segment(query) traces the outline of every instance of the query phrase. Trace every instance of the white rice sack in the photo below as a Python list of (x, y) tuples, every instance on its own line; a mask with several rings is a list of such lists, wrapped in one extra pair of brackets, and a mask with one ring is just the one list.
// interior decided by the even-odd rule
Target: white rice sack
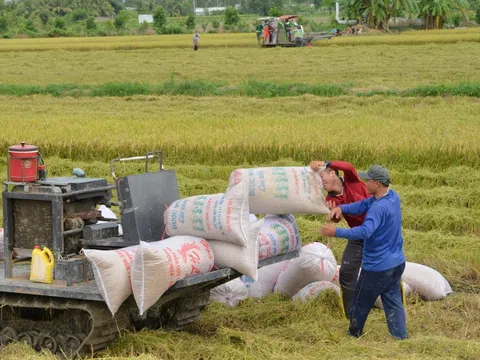
[(332, 281), (336, 273), (337, 265), (335, 258), (331, 250), (325, 245), (321, 243), (315, 242), (303, 246), (300, 252), (300, 256), (289, 261), (285, 268), (280, 274), (277, 280), (274, 291), (287, 295), (289, 297), (293, 297), (300, 289), (309, 284), (316, 281)]
[(164, 213), (164, 221), (167, 234), (172, 236), (185, 235), (195, 236), (211, 240), (217, 240), (224, 241), (241, 246), (246, 246), (249, 234), (249, 211), (248, 194), (244, 183), (231, 187), (226, 194), (204, 195), (191, 197), (175, 201), (170, 206)]
[(130, 278), (131, 265), (134, 257), (137, 250), (138, 246), (133, 246), (116, 250), (103, 250), (83, 249), (83, 253), (92, 264), (93, 271), (98, 290), (113, 315), (115, 314), (125, 300), (132, 294), (132, 290)]
[(337, 268), (335, 275), (331, 282), (338, 286), (340, 286), (340, 267), (342, 266), (338, 265)]
[(300, 290), (297, 294), (293, 296), (293, 300), (299, 300), (305, 302), (309, 299), (314, 298), (318, 296), (323, 292), (328, 289), (333, 289), (340, 297), (340, 288), (336, 285), (331, 282), (327, 281), (317, 281), (309, 284)]
[(275, 263), (258, 269), (258, 280), (256, 281), (252, 279), (247, 276), (242, 276), (241, 280), (244, 282), (248, 290), (250, 297), (254, 297), (259, 298), (269, 294), (273, 293), (274, 287), (280, 273), (284, 268), (289, 261), (282, 261), (284, 262)]
[(237, 271), (256, 280), (258, 277), (258, 245), (257, 236), (262, 225), (263, 221), (261, 220), (250, 225), (250, 233), (246, 247), (235, 245), (227, 242), (211, 240), (209, 242), (214, 252), (215, 264), (218, 268), (232, 268)]
[[(403, 282), (402, 281), (403, 285), (404, 295), (405, 297), (408, 296), (413, 293), (413, 291), (412, 289), (407, 283)], [(382, 309), (384, 308), (383, 305), (381, 298), (381, 296), (379, 296), (376, 300), (375, 304), (374, 304), (377, 308)]]
[(447, 280), (437, 271), (424, 265), (410, 262), (406, 262), (405, 270), (402, 276), (402, 280), (408, 284), (413, 290), (413, 291), (418, 293), (423, 300), (437, 300), (445, 298), (449, 294), (453, 292)]
[[(100, 212), (101, 210), (102, 217), (108, 219), (117, 219), (117, 217), (115, 213), (110, 209), (104, 205), (101, 205), (98, 209)], [(120, 223), (118, 226), (118, 232), (120, 236), (123, 235), (123, 231), (122, 226)], [(98, 221), (98, 223), (107, 223), (107, 221)]]
[(210, 300), (223, 303), (230, 307), (234, 307), (238, 306), (239, 302), (248, 298), (249, 294), (247, 289), (244, 283), (238, 278), (233, 280), (214, 288), (210, 292)]
[(132, 264), (131, 277), (133, 294), (141, 315), (159, 300), (164, 293), (179, 280), (211, 271), (214, 264), (214, 254), (209, 244), (206, 240), (191, 236), (175, 236), (159, 242), (151, 243), (142, 242), (138, 248)]
[(267, 215), (263, 220), (263, 224), (258, 235), (259, 251), (259, 258), (260, 260), (284, 254), (297, 250), (301, 247), (301, 242), (299, 233), (294, 216), (292, 215), (282, 215), (278, 216), (274, 215)]
[(303, 213), (326, 214), (330, 212), (326, 206), (321, 179), (319, 173), (312, 171), (310, 167), (268, 167), (266, 168), (238, 169), (232, 172), (229, 179), (229, 185), (232, 186), (241, 182), (248, 184), (249, 204), (251, 213), (274, 214), (288, 214)]

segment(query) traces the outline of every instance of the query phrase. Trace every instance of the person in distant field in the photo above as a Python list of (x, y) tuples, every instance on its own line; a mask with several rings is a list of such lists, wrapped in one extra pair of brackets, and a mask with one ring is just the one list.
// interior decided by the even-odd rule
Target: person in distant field
[(269, 23), (269, 29), (270, 37), (269, 42), (272, 44), (276, 44), (277, 42), (277, 32), (276, 30), (278, 25), (279, 24), (275, 23), (275, 27), (271, 25), (273, 24), (271, 23)]
[(269, 44), (270, 42), (270, 35), (269, 26), (266, 22), (263, 28), (264, 38), (264, 44)]
[(360, 338), (369, 313), (378, 297), (381, 297), (390, 334), (397, 339), (407, 339), (406, 319), (401, 278), (405, 268), (406, 261), (403, 249), (402, 224), (401, 202), (397, 193), (389, 188), (390, 178), (387, 169), (378, 165), (374, 165), (367, 171), (359, 174), (365, 183), (369, 193), (373, 196), (363, 200), (333, 208), (329, 215), (331, 219), (337, 219), (343, 215), (356, 216), (366, 213), (363, 223), (350, 229), (338, 228), (333, 224), (327, 224), (322, 226), (319, 231), (321, 236), (344, 238), (350, 241), (364, 241), (362, 269), (355, 288), (350, 315), (349, 335)]
[(260, 44), (262, 40), (263, 36), (263, 24), (260, 22), (258, 22), (256, 26), (256, 34), (258, 43)]
[(198, 51), (199, 44), (199, 40), (200, 36), (197, 30), (195, 30), (193, 38), (193, 49), (194, 51)]
[(290, 19), (286, 21), (285, 26), (286, 24), (287, 36), (288, 42), (292, 42), (293, 40), (293, 31), (295, 26), (294, 25), (293, 21)]
[[(323, 187), (327, 191), (326, 202), (327, 206), (331, 209), (340, 205), (353, 203), (370, 197), (366, 186), (359, 177), (356, 170), (350, 163), (341, 161), (312, 161), (310, 165), (311, 169), (316, 172), (325, 167), (320, 173)], [(342, 305), (345, 317), (349, 318), (355, 288), (358, 276), (362, 263), (362, 259), (364, 240), (353, 240), (347, 242), (341, 261), (339, 282), (341, 289), (341, 297)], [(345, 220), (351, 228), (362, 225), (365, 215), (364, 213), (355, 215), (344, 215)], [(335, 222), (339, 222), (341, 217), (332, 219)], [(343, 171), (343, 179), (339, 175), (339, 171)]]

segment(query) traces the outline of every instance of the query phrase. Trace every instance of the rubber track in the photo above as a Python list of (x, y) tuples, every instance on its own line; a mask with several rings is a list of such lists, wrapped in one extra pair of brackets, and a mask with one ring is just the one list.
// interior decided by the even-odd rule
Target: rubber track
[(114, 318), (105, 303), (93, 301), (81, 301), (66, 299), (62, 299), (25, 295), (16, 295), (12, 294), (0, 296), (0, 307), (8, 306), (19, 308), (54, 309), (65, 310), (67, 315), (69, 310), (79, 310), (85, 312), (84, 321), (88, 324), (86, 328), (90, 330), (86, 337), (74, 354), (82, 356), (89, 355), (111, 344), (116, 338), (119, 332), (125, 329), (129, 326), (129, 314), (126, 307), (121, 307)]

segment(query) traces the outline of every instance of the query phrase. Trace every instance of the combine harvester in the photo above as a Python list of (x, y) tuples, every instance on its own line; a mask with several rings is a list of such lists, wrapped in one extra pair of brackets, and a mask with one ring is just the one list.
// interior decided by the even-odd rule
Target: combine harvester
[[(132, 296), (124, 302), (113, 318), (95, 283), (91, 265), (81, 253), (81, 249), (118, 249), (139, 244), (140, 240), (148, 242), (160, 240), (164, 234), (163, 214), (167, 206), (180, 197), (175, 170), (163, 170), (162, 153), (157, 151), (141, 156), (111, 160), (110, 167), (116, 185), (108, 184), (105, 178), (87, 178), (80, 172), (79, 176), (46, 178), (43, 162), (36, 146), (22, 144), (9, 147), (8, 170), (8, 181), (4, 182), (3, 197), (3, 215), (5, 250), (4, 261), (0, 263), (0, 340), (3, 345), (13, 341), (29, 344), (37, 350), (46, 349), (61, 356), (72, 356), (90, 354), (107, 346), (115, 340), (120, 331), (131, 328), (161, 328), (178, 329), (199, 318), (201, 310), (209, 303), (210, 289), (242, 275), (229, 267), (180, 280), (163, 295), (156, 304), (141, 316)], [(19, 257), (29, 260), (35, 245), (51, 248), (54, 260), (54, 284), (30, 282), (30, 261), (22, 261)], [(116, 178), (114, 168), (115, 163), (145, 160), (145, 173)], [(121, 220), (103, 218), (100, 211), (96, 210), (98, 205), (120, 206)], [(259, 267), (286, 260), (298, 256), (298, 251), (260, 261)], [(149, 172), (149, 160), (158, 160), (159, 170)], [(116, 204), (111, 201), (114, 188), (120, 201)]]
[(274, 47), (278, 46), (285, 47), (294, 47), (313, 46), (312, 41), (326, 39), (330, 39), (334, 36), (328, 32), (322, 32), (306, 34), (302, 25), (299, 25), (295, 20), (299, 17), (296, 15), (286, 15), (278, 17), (264, 17), (257, 19), (258, 22), (265, 25), (270, 26), (273, 30), (269, 39), (264, 41), (261, 45), (263, 47)]

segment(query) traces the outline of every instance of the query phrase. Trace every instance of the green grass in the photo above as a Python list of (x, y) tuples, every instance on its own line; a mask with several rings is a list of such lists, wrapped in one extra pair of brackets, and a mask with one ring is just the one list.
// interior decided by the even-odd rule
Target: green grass
[(33, 85), (0, 84), (0, 95), (25, 96), (34, 95), (71, 96), (75, 97), (88, 96), (93, 97), (147, 95), (200, 96), (243, 96), (264, 98), (294, 96), (309, 94), (320, 96), (338, 96), (348, 94), (347, 86), (343, 86), (319, 84), (304, 84), (296, 83), (278, 84), (271, 82), (263, 82), (251, 81), (236, 85), (198, 80), (192, 81), (167, 81), (159, 84), (139, 83), (109, 83), (94, 85), (54, 84), (45, 86)]
[(0, 84), (0, 95), (9, 96), (51, 95), (57, 97), (97, 97), (114, 96), (119, 97), (139, 95), (150, 95), (193, 96), (197, 97), (206, 96), (237, 96), (265, 98), (297, 96), (308, 94), (325, 97), (348, 95), (367, 97), (382, 95), (387, 96), (414, 97), (461, 96), (480, 97), (480, 83), (468, 83), (458, 84), (421, 86), (412, 89), (400, 90), (391, 89), (385, 90), (353, 91), (350, 85), (341, 85), (289, 83), (282, 83), (251, 81), (235, 85), (223, 83), (217, 83), (201, 80), (185, 81), (177, 81), (171, 80), (159, 84), (143, 83), (108, 83), (95, 85), (83, 84), (79, 85), (71, 84), (50, 84), (45, 86), (37, 85)]

